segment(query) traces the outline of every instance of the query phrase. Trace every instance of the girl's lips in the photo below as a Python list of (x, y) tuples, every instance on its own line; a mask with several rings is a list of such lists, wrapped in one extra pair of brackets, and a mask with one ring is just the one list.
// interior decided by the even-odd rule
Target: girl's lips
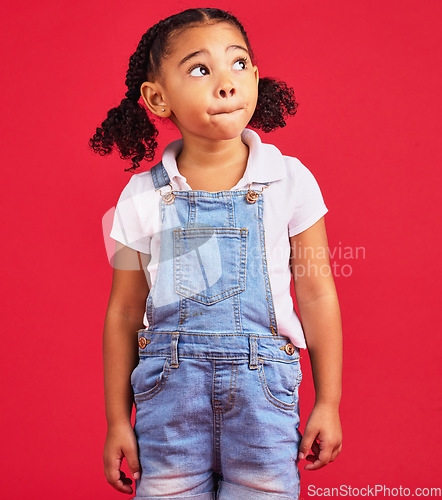
[(232, 110), (228, 110), (222, 111), (215, 113), (213, 113), (214, 117), (215, 115), (230, 114), (235, 113), (235, 112), (244, 110), (246, 108), (242, 107), (241, 108), (237, 108)]

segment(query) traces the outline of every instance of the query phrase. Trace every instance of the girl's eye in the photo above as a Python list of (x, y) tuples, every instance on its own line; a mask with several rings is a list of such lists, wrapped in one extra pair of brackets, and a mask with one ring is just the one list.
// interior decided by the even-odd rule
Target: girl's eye
[[(203, 65), (195, 65), (197, 66), (193, 66), (189, 71), (189, 74), (192, 76), (204, 76), (208, 74), (209, 74), (208, 69)], [(199, 74), (194, 71), (197, 70), (201, 70), (201, 73)]]
[(246, 69), (247, 65), (247, 60), (246, 58), (242, 58), (235, 61), (234, 66), (238, 63), (239, 63), (243, 66), (239, 68), (234, 68), (237, 69), (242, 69), (242, 70)]

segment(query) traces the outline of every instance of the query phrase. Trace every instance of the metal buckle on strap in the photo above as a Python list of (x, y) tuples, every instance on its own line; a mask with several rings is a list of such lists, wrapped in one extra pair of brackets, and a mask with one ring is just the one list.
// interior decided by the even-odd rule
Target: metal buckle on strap
[(256, 191), (251, 189), (253, 182), (249, 185), (249, 189), (247, 193), (246, 194), (246, 198), (247, 202), (252, 204), (256, 202), (258, 200), (259, 196), (263, 191), (263, 190), (269, 186), (268, 184), (263, 186), (261, 190), (262, 191)]
[(170, 186), (171, 190), (162, 195), (161, 188), (156, 190), (161, 196), (165, 204), (170, 204), (174, 203), (175, 199), (175, 195), (173, 191), (173, 188), (170, 182), (167, 184)]

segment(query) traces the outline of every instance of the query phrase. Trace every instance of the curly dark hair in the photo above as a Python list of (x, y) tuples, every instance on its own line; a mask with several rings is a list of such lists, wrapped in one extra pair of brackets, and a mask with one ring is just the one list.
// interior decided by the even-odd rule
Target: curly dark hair
[[(157, 144), (156, 139), (158, 132), (143, 106), (138, 103), (141, 93), (141, 84), (146, 81), (154, 81), (161, 76), (161, 60), (170, 53), (172, 36), (189, 27), (220, 22), (229, 22), (240, 30), (248, 49), (253, 64), (254, 56), (245, 29), (235, 16), (230, 12), (214, 8), (195, 8), (185, 10), (160, 21), (149, 29), (142, 37), (135, 52), (130, 58), (125, 83), (128, 89), (120, 105), (109, 110), (107, 117), (97, 129), (93, 137), (89, 139), (89, 146), (96, 152), (103, 156), (111, 153), (113, 145), (117, 146), (122, 159), (131, 159), (133, 165), (124, 171), (133, 171), (140, 166), (142, 160), (153, 161)], [(248, 125), (267, 133), (277, 128), (286, 126), (285, 117), (296, 113), (298, 104), (295, 100), (293, 89), (283, 82), (270, 78), (260, 78), (258, 86), (258, 99), (255, 111)]]

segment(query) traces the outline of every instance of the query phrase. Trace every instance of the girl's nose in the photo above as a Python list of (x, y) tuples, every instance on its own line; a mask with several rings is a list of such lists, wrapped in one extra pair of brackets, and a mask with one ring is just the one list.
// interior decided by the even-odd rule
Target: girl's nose
[(229, 77), (228, 75), (223, 75), (222, 80), (221, 78), (220, 83), (218, 91), (219, 96), (223, 98), (230, 97), (232, 97), (236, 92), (235, 86), (232, 81)]
[(221, 87), (219, 91), (219, 95), (223, 98), (228, 97), (226, 96), (230, 97), (234, 95), (236, 91), (233, 85), (229, 84), (230, 85), (225, 85)]

